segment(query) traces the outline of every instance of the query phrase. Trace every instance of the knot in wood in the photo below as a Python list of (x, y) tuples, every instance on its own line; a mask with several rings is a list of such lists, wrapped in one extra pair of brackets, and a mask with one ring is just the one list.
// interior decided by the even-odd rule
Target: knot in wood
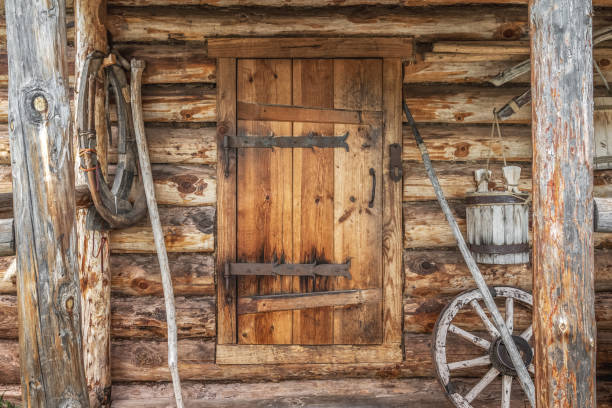
[(61, 408), (79, 408), (83, 407), (83, 406), (78, 400), (71, 398), (62, 401), (59, 406)]
[(42, 95), (37, 95), (33, 100), (33, 105), (34, 109), (42, 114), (43, 113), (47, 112), (48, 108), (48, 103), (44, 96)]

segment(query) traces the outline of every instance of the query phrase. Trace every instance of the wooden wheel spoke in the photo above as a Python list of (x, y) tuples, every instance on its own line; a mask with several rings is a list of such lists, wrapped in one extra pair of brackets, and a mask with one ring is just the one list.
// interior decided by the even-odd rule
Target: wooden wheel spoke
[(513, 298), (509, 297), (506, 300), (505, 304), (506, 308), (506, 326), (507, 326), (510, 333), (511, 334), (513, 333), (514, 325), (513, 327), (514, 315), (514, 305)]
[(485, 349), (489, 349), (491, 344), (489, 341), (482, 338), (466, 331), (450, 323), (448, 331), (457, 335), (475, 345), (481, 348)]
[(528, 368), (528, 371), (533, 374), (535, 375), (535, 368), (534, 364), (530, 364)]
[(502, 397), (501, 408), (510, 408), (511, 395), (512, 383), (513, 378), (510, 376), (504, 375), (502, 379)]
[(527, 341), (529, 341), (531, 338), (533, 334), (533, 326), (531, 325), (521, 333), (520, 336), (521, 337)]
[(477, 367), (490, 365), (491, 363), (489, 355), (485, 355), (480, 357), (468, 360), (458, 361), (459, 362), (448, 363), (448, 367), (449, 371), (451, 371), (459, 369)]
[(464, 398), (470, 403), (499, 375), (499, 371), (495, 368), (491, 368), (485, 375), (468, 393)]
[(482, 321), (485, 327), (494, 339), (495, 338), (499, 337), (499, 333), (495, 326), (491, 322), (487, 317), (485, 312), (480, 305), (477, 300), (471, 300), (470, 304)]

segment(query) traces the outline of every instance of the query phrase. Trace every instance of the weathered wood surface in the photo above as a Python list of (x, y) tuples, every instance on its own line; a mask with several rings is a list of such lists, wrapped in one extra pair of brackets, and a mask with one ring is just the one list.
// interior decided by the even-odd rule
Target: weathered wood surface
[[(412, 297), (404, 299), (404, 331), (412, 333), (431, 333), (438, 317), (442, 311), (444, 307), (452, 301), (452, 296), (429, 296), (427, 297)], [(595, 312), (597, 319), (597, 325), (600, 333), (612, 330), (612, 313), (610, 309), (612, 306), (612, 295), (608, 292), (597, 293), (595, 300)], [(458, 320), (458, 325), (462, 328), (469, 331), (483, 331), (482, 321), (473, 313)], [(531, 314), (524, 311), (521, 313), (515, 310), (515, 327), (520, 330), (527, 328), (532, 320)], [(502, 304), (500, 310), (505, 310)]]
[(20, 324), (19, 329), (21, 363), (22, 403), (29, 407), (74, 406), (89, 407), (83, 361), (81, 327), (81, 296), (78, 273), (74, 191), (74, 164), (72, 148), (70, 104), (67, 86), (65, 4), (63, 0), (50, 4), (33, 1), (11, 0), (6, 3), (6, 13), (10, 84), (11, 149), (15, 214), (17, 274)]
[[(442, 216), (442, 211), (434, 202), (424, 201), (404, 204), (404, 248), (422, 248), (455, 247), (456, 242), (448, 225)], [(450, 206), (462, 232), (465, 236), (466, 232), (465, 215), (465, 205), (463, 201), (450, 201)], [(612, 245), (612, 234), (608, 233), (594, 233), (594, 242), (597, 248), (610, 248)]]
[[(147, 296), (162, 294), (161, 283), (156, 257), (152, 254), (116, 254), (111, 257), (111, 270), (112, 274), (111, 285), (112, 293), (116, 295)], [(176, 296), (214, 296), (215, 287), (213, 264), (214, 260), (212, 256), (207, 254), (189, 253), (183, 254), (169, 254), (169, 259), (172, 270), (173, 280)], [(0, 257), (0, 294), (16, 295), (16, 277), (6, 280), (4, 274), (14, 257)]]
[[(161, 206), (160, 211), (160, 216), (165, 236), (165, 241), (168, 252), (213, 252), (214, 246), (215, 207), (171, 207)], [(111, 232), (110, 247), (112, 252), (121, 253), (154, 253), (155, 249), (151, 228), (147, 220), (133, 227)]]
[[(150, 339), (165, 339), (167, 330), (165, 310), (163, 304), (163, 297), (123, 297), (113, 296), (110, 304), (112, 315), (109, 325), (113, 339), (122, 338), (137, 339), (141, 338)], [(215, 336), (215, 303), (212, 297), (177, 297), (176, 302), (178, 333), (179, 338), (209, 338)], [(0, 295), (0, 338), (9, 339), (17, 339), (17, 300), (15, 296), (7, 295)]]
[(275, 38), (212, 38), (207, 41), (208, 53), (211, 57), (248, 58), (363, 58), (367, 57), (376, 58), (412, 58), (414, 50), (412, 38), (384, 37), (356, 38), (337, 37), (319, 38), (305, 38), (277, 37)]
[(13, 219), (2, 219), (0, 222), (0, 256), (9, 256), (15, 254), (15, 241)]
[[(89, 209), (77, 209), (76, 225), (78, 241), (79, 273), (81, 285), (82, 303), (81, 325), (83, 332), (83, 353), (90, 405), (93, 408), (110, 408), (111, 375), (110, 370), (111, 307), (110, 270), (110, 253), (108, 245), (109, 233), (105, 231), (92, 231), (87, 229), (87, 216)], [(108, 46), (105, 26), (107, 5), (106, 0), (75, 0), (75, 40), (76, 56), (74, 60), (76, 84), (75, 89), (85, 89), (80, 87), (80, 81), (88, 81), (87, 77), (81, 76), (81, 71), (89, 54), (95, 51), (105, 52)], [(103, 174), (108, 174), (108, 144), (109, 137), (106, 126), (105, 113), (105, 93), (103, 74), (99, 73), (96, 79), (96, 88), (92, 90), (95, 107), (92, 113), (95, 121), (94, 127), (96, 134), (96, 156)], [(76, 185), (87, 185), (87, 173), (80, 170), (82, 164), (80, 154), (75, 162)], [(75, 114), (73, 130), (75, 151), (80, 147), (78, 131), (80, 126)], [(78, 101), (78, 91), (76, 91), (74, 101)]]
[[(180, 128), (152, 126), (146, 128), (152, 163), (203, 164), (216, 164), (215, 127)], [(428, 147), (431, 159), (435, 161), (463, 161), (486, 160), (489, 152), (490, 125), (436, 124), (422, 124), (419, 129)], [(510, 162), (530, 162), (532, 157), (531, 146), (531, 131), (528, 126), (516, 125), (502, 127), (506, 158)], [(407, 161), (420, 161), (420, 154), (414, 141), (408, 137), (411, 129), (403, 127), (404, 138), (403, 159)], [(10, 164), (10, 155), (8, 141), (8, 126), (0, 123), (0, 164)], [(501, 145), (495, 140), (491, 145), (493, 159), (501, 159)], [(116, 163), (116, 146), (110, 145), (109, 150), (109, 163)], [(6, 168), (7, 177), (11, 176)], [(5, 188), (0, 186), (0, 192)]]
[[(502, 10), (489, 7), (468, 7), (445, 9), (403, 9), (379, 8), (360, 9), (357, 15), (349, 10), (334, 8), (300, 10), (299, 14), (271, 8), (262, 10), (245, 8), (240, 11), (241, 19), (236, 19), (235, 10), (217, 9), (191, 9), (188, 23), (179, 9), (167, 9), (162, 14), (150, 9), (114, 8), (109, 9), (109, 29), (116, 42), (139, 41), (166, 41), (170, 39), (193, 41), (203, 41), (211, 37), (236, 36), (304, 36), (309, 35), (346, 36), (367, 34), (373, 36), (414, 36), (420, 39), (463, 39), (486, 40), (500, 39), (511, 40), (518, 39), (526, 35), (527, 23), (525, 10), (521, 7), (507, 7)], [(474, 13), (478, 13), (478, 24), (464, 24), (474, 17)]]
[[(215, 341), (205, 339), (189, 339), (179, 340), (179, 367), (183, 380), (198, 380), (218, 382), (231, 381), (269, 381), (321, 379), (336, 379), (344, 377), (361, 378), (386, 378), (433, 377), (434, 373), (430, 350), (431, 336), (427, 334), (404, 334), (403, 340), (406, 345), (404, 362), (398, 363), (328, 364), (299, 364), (293, 363), (277, 365), (214, 365)], [(170, 381), (170, 375), (167, 367), (166, 354), (167, 343), (162, 341), (144, 340), (117, 340), (112, 342), (112, 382)], [(0, 365), (3, 369), (3, 384), (19, 384), (19, 369), (18, 344), (16, 340), (0, 340)], [(598, 371), (601, 376), (611, 375), (612, 371), (612, 334), (606, 330), (598, 335)], [(474, 357), (474, 349), (469, 342), (456, 342), (450, 353), (449, 361), (458, 361)], [(478, 372), (472, 373), (467, 372), (466, 376), (478, 375)]]
[(594, 230), (600, 232), (612, 232), (612, 199), (608, 198), (602, 198), (594, 197)]
[[(487, 165), (486, 164), (441, 162), (435, 162), (434, 166), (444, 193), (447, 199), (465, 199), (466, 193), (476, 191), (476, 184), (474, 180), (474, 171)], [(424, 168), (422, 162), (404, 162), (404, 201), (418, 201), (435, 200), (435, 194)], [(489, 190), (504, 188), (501, 169), (504, 164), (491, 162), (489, 168), (494, 173), (489, 183)], [(531, 167), (529, 163), (519, 163), (523, 173), (518, 188), (528, 193), (531, 189)]]
[[(473, 281), (459, 252), (454, 250), (406, 250), (404, 254), (405, 276), (404, 293), (407, 298), (413, 297), (432, 298), (455, 295), (474, 287)], [(487, 283), (493, 286), (498, 285), (506, 285), (520, 287), (531, 291), (533, 278), (531, 265), (479, 265)], [(612, 291), (612, 252), (608, 250), (595, 250), (595, 287), (598, 292)]]
[(534, 0), (530, 4), (532, 58), (533, 132), (534, 156), (533, 172), (534, 289), (535, 376), (538, 406), (547, 407), (595, 407), (596, 330), (594, 300), (593, 217), (593, 134), (592, 7), (591, 2), (580, 0)]

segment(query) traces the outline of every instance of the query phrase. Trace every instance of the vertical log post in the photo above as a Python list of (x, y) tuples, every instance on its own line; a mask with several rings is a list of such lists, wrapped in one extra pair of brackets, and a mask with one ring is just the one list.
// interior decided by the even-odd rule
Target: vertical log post
[[(111, 281), (108, 243), (109, 237), (108, 232), (91, 231), (86, 228), (87, 209), (77, 209), (77, 221), (79, 260), (83, 306), (82, 319), (85, 369), (91, 407), (110, 407), (111, 394), (110, 353), (110, 311)], [(87, 56), (94, 51), (107, 52), (108, 45), (105, 24), (107, 5), (107, 0), (75, 0), (76, 40), (76, 75), (77, 81), (76, 90), (81, 79), (80, 72)], [(106, 174), (108, 136), (106, 132), (105, 119), (105, 93), (102, 75), (99, 74), (95, 97), (95, 110), (97, 145), (96, 150), (102, 173)], [(86, 175), (78, 169), (80, 160), (76, 160), (76, 185), (87, 184)], [(75, 134), (74, 145), (78, 152), (77, 125), (74, 126)], [(75, 92), (75, 102), (78, 97)]]
[(81, 303), (78, 273), (75, 216), (74, 160), (71, 144), (71, 119), (66, 56), (66, 34), (65, 1), (7, 0), (5, 4), (9, 69), (9, 121), (13, 186), (16, 245), (20, 357), (23, 403), (25, 407), (89, 407), (83, 365), (80, 321)]
[(536, 367), (536, 384), (538, 407), (595, 407), (595, 363), (596, 331), (594, 307), (593, 196), (593, 76), (592, 53), (592, 0), (530, 0), (533, 115), (534, 285), (534, 320)]

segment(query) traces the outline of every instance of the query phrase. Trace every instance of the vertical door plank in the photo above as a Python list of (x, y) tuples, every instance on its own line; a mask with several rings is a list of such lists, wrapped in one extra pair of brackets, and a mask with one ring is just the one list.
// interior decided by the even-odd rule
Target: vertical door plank
[[(382, 284), (382, 184), (382, 123), (372, 123), (368, 125), (335, 125), (335, 133), (340, 134), (349, 130), (348, 142), (350, 149), (349, 153), (336, 148), (335, 154), (334, 221), (334, 249), (336, 262), (343, 262), (350, 258), (352, 280), (337, 278), (337, 289), (356, 289), (381, 288)], [(334, 60), (334, 109), (382, 110), (382, 60)], [(336, 309), (334, 313), (334, 344), (374, 344), (382, 342), (382, 302), (374, 304), (350, 306)], [(372, 196), (373, 178), (370, 174), (370, 169), (374, 169), (376, 177), (375, 197), (372, 208), (368, 207)]]
[(229, 177), (225, 177), (223, 141), (224, 136), (232, 136), (236, 134), (236, 58), (218, 58), (217, 63), (217, 100), (219, 116), (217, 123), (217, 157), (217, 194), (218, 200), (217, 223), (217, 235), (218, 241), (216, 267), (217, 275), (218, 325), (217, 334), (218, 344), (236, 344), (236, 289), (235, 280), (231, 279), (226, 289), (224, 274), (224, 266), (226, 262), (233, 262), (236, 258), (236, 167), (235, 152), (231, 152), (229, 173)]
[[(237, 231), (238, 261), (243, 262), (272, 262), (276, 259), (286, 262), (292, 262), (292, 151), (287, 149), (240, 149), (238, 153), (237, 176), (238, 217)], [(238, 60), (238, 101), (244, 102), (291, 105), (291, 60)], [(238, 342), (242, 344), (290, 344), (292, 340), (292, 311), (282, 311), (243, 315), (238, 317)], [(238, 286), (238, 296), (261, 295), (292, 291), (292, 277), (241, 277)], [(249, 136), (264, 136), (273, 133), (278, 136), (290, 136), (292, 132), (291, 122), (238, 121), (238, 135)]]
[[(295, 262), (302, 263), (322, 262), (332, 262), (333, 252), (334, 149), (294, 149), (293, 157), (294, 255)], [(304, 59), (293, 61), (293, 106), (325, 108), (333, 108), (333, 59)], [(293, 344), (333, 344), (333, 307), (323, 307), (311, 309), (293, 311)], [(294, 292), (324, 291), (332, 289), (333, 279), (320, 277), (316, 278), (296, 277), (294, 281)], [(295, 122), (293, 126), (293, 136), (304, 136), (312, 132), (325, 136), (333, 135), (334, 124), (301, 123)]]
[(393, 181), (390, 176), (390, 167), (389, 146), (395, 143), (402, 145), (402, 64), (400, 59), (390, 59), (383, 59), (383, 108), (384, 132), (383, 155), (383, 169), (384, 177), (382, 181), (383, 191), (383, 230), (382, 234), (383, 290), (383, 343), (401, 343), (402, 337), (402, 224), (402, 181)]

